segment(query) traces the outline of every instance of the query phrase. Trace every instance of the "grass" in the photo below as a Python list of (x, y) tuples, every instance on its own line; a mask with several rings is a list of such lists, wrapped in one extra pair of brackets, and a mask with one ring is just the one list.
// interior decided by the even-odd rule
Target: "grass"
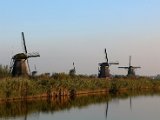
[(44, 94), (59, 93), (60, 91), (64, 91), (69, 92), (73, 90), (77, 92), (80, 91), (90, 91), (94, 90), (105, 89), (112, 93), (121, 91), (122, 90), (130, 90), (135, 91), (133, 90), (152, 89), (160, 89), (160, 80), (154, 80), (147, 78), (120, 78), (106, 79), (102, 79), (78, 76), (71, 77), (71, 76), (64, 74), (57, 74), (50, 77), (46, 76), (40, 76), (32, 78), (16, 77), (12, 78), (12, 77), (1, 78), (0, 81), (0, 98), (7, 98), (22, 97), (40, 95)]
[(10, 75), (10, 69), (6, 64), (5, 66), (1, 65), (0, 66), (0, 78), (9, 77)]

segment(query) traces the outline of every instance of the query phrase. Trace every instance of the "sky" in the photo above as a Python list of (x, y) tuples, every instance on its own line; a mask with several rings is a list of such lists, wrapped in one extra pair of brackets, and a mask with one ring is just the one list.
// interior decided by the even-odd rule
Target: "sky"
[[(9, 65), (13, 55), (23, 52), (21, 32), (24, 31), (28, 52), (39, 52), (41, 56), (40, 58), (30, 58), (29, 61), (31, 70), (34, 70), (34, 66), (35, 64), (39, 73), (50, 72), (48, 73), (63, 72), (68, 73), (72, 67), (72, 63), (75, 62), (76, 70), (77, 74), (98, 74), (98, 63), (105, 61), (104, 48), (107, 50), (109, 61), (118, 61), (120, 66), (128, 66), (129, 56), (132, 56), (132, 66), (141, 66), (141, 69), (136, 69), (136, 74), (141, 75), (155, 75), (160, 74), (160, 33), (159, 35), (160, 29), (160, 1), (158, 0), (22, 0), (1, 0), (0, 3), (0, 55), (0, 64)], [(123, 69), (118, 69), (118, 66), (110, 66), (110, 71), (112, 75), (119, 74), (126, 75), (127, 71)]]

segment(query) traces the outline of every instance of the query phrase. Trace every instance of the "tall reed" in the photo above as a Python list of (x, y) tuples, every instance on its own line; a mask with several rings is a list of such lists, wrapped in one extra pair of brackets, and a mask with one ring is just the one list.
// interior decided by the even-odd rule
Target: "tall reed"
[(136, 90), (151, 89), (155, 89), (160, 90), (160, 80), (153, 80), (149, 78), (118, 78), (106, 79), (102, 79), (86, 77), (74, 76), (75, 77), (68, 76), (64, 74), (59, 74), (55, 76), (39, 76), (31, 78), (23, 77), (16, 77), (12, 78), (12, 77), (1, 78), (0, 81), (0, 98), (5, 98), (22, 97), (39, 95), (46, 94), (46, 92), (49, 96), (51, 93), (56, 93), (60, 91), (64, 91), (66, 92), (73, 91), (73, 90), (77, 92), (80, 91), (86, 91), (99, 90), (101, 89), (110, 91), (111, 93), (118, 92), (122, 90), (132, 90), (132, 91)]
[(0, 65), (0, 78), (7, 77), (11, 76), (10, 75), (10, 68), (6, 65), (2, 66), (4, 65)]

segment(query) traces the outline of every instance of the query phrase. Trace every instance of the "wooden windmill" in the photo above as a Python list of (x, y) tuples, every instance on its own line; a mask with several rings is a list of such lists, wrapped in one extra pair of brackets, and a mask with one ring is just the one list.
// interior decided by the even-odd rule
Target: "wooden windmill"
[(135, 73), (135, 69), (142, 68), (140, 67), (136, 67), (131, 65), (131, 56), (129, 56), (129, 66), (127, 67), (117, 67), (120, 68), (127, 69), (128, 71), (127, 77), (128, 76), (136, 76)]
[(99, 64), (100, 68), (99, 66), (98, 72), (99, 70), (98, 77), (101, 78), (106, 78), (111, 76), (109, 68), (110, 65), (117, 65), (120, 63), (116, 62), (110, 62), (109, 64), (108, 59), (107, 53), (105, 48), (105, 54), (106, 62), (100, 63)]
[(23, 53), (19, 53), (13, 56), (11, 60), (11, 70), (12, 76), (27, 76), (31, 74), (29, 65), (28, 58), (36, 57), (40, 57), (39, 53), (35, 52), (37, 53), (28, 53), (27, 50), (25, 39), (23, 31), (21, 34), (22, 34), (22, 38), (24, 51)]
[(69, 72), (69, 75), (73, 76), (77, 73), (76, 72), (75, 66), (73, 61), (73, 70), (72, 68)]

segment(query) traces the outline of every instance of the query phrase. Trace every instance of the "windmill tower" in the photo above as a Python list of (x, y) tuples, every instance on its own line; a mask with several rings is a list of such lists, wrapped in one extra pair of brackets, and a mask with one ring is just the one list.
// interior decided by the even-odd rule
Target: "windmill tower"
[(127, 69), (128, 71), (127, 77), (128, 76), (136, 76), (135, 73), (135, 69), (142, 68), (140, 67), (135, 67), (131, 65), (131, 56), (129, 56), (129, 66), (127, 67), (117, 67), (120, 68)]
[(22, 34), (22, 39), (24, 51), (23, 53), (19, 53), (13, 56), (11, 60), (11, 70), (12, 76), (26, 76), (30, 75), (30, 69), (29, 65), (28, 58), (36, 57), (40, 57), (39, 53), (28, 53), (27, 50), (25, 39), (23, 31), (21, 34)]
[(72, 68), (69, 72), (69, 75), (73, 76), (77, 73), (76, 72), (75, 66), (73, 61), (73, 70)]
[(112, 65), (117, 65), (120, 63), (116, 62), (110, 62), (109, 64), (108, 59), (107, 53), (105, 48), (105, 54), (106, 62), (100, 63), (99, 64), (100, 68), (99, 66), (98, 72), (99, 70), (98, 77), (100, 78), (104, 78), (112, 76), (110, 74), (109, 66)]

